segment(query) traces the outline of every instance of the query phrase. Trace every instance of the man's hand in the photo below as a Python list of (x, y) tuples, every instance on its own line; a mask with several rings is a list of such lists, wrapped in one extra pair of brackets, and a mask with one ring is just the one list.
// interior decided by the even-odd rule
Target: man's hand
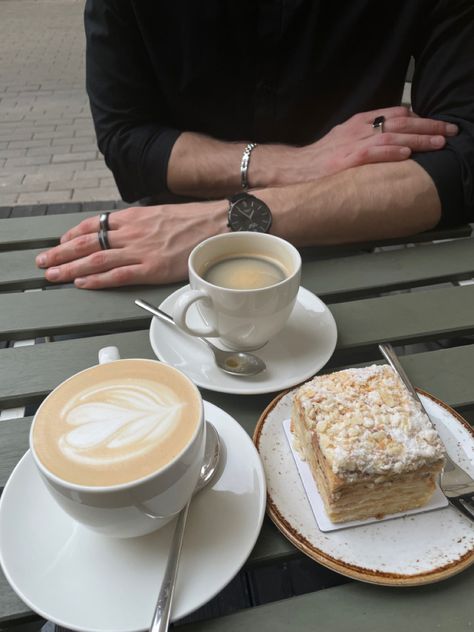
[(109, 233), (110, 250), (101, 250), (98, 239), (99, 217), (87, 218), (63, 236), (59, 245), (39, 255), (36, 260), (37, 267), (46, 268), (45, 276), (49, 281), (65, 283), (73, 281), (78, 288), (91, 289), (137, 284), (161, 284), (184, 280), (187, 276), (187, 261), (189, 253), (201, 240), (226, 230), (227, 216), (227, 206), (225, 202), (209, 202), (188, 204), (130, 208), (112, 213), (109, 217)]
[[(286, 185), (296, 183), (313, 181), (322, 177), (336, 174), (351, 168), (369, 164), (404, 161), (409, 158), (412, 152), (422, 152), (440, 149), (445, 145), (446, 137), (457, 134), (458, 130), (456, 125), (433, 119), (420, 118), (406, 107), (400, 106), (356, 114), (345, 122), (335, 127), (321, 139), (309, 145), (302, 147), (272, 146), (259, 146), (253, 151), (249, 178), (251, 186)], [(385, 116), (383, 132), (371, 126), (377, 116)]]

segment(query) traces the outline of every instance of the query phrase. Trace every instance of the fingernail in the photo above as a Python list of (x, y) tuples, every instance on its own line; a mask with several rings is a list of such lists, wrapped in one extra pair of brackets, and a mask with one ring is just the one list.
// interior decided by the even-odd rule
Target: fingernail
[(75, 281), (75, 285), (78, 287), (84, 287), (86, 283), (86, 279), (84, 278), (76, 278)]
[(435, 147), (439, 147), (443, 146), (445, 141), (444, 137), (440, 136), (433, 136), (435, 137), (431, 137), (430, 141), (433, 146)]
[(44, 255), (38, 255), (36, 259), (36, 265), (40, 267), (44, 267), (46, 263), (46, 256)]
[(446, 126), (446, 128), (447, 134), (452, 135), (454, 135), (458, 133), (459, 129), (457, 125), (450, 123), (449, 122)]
[(402, 156), (409, 156), (411, 152), (410, 148), (406, 147), (401, 147), (399, 151)]
[(54, 267), (48, 269), (46, 274), (48, 279), (50, 280), (54, 280), (58, 279), (60, 275), (60, 271), (59, 268)]

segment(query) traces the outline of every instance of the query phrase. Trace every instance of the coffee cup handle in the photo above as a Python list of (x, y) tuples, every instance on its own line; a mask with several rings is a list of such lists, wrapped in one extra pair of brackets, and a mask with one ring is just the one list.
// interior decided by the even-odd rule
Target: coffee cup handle
[(173, 308), (173, 318), (177, 326), (189, 335), (200, 337), (218, 337), (219, 335), (218, 331), (214, 328), (209, 326), (205, 327), (192, 327), (187, 324), (186, 319), (187, 313), (190, 307), (195, 303), (199, 301), (205, 301), (209, 304), (212, 304), (212, 300), (204, 290), (189, 290), (180, 295)]
[(108, 347), (104, 347), (99, 350), (98, 355), (99, 364), (103, 364), (115, 361), (120, 359), (119, 349), (115, 346), (110, 346)]

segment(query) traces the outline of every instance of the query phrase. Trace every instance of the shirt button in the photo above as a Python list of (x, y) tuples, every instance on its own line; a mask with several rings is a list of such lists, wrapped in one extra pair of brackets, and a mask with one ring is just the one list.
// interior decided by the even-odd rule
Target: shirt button
[(259, 92), (264, 96), (268, 97), (273, 95), (274, 91), (273, 87), (268, 83), (262, 81), (259, 85)]

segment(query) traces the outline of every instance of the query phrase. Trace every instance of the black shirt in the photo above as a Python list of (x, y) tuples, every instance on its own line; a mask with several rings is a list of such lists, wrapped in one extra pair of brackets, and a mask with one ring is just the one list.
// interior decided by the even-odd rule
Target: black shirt
[(118, 0), (87, 0), (85, 12), (87, 43), (87, 85), (99, 146), (114, 175), (122, 197), (129, 202), (166, 192), (166, 174), (170, 151), (181, 131), (201, 132), (222, 140), (308, 144), (356, 113), (400, 104), (409, 57), (416, 58), (411, 101), (415, 113), (457, 123), (462, 131), (441, 150), (411, 156), (432, 176), (441, 199), (444, 225), (474, 220), (474, 4), (472, 0), (399, 0), (385, 3), (375, 0)]

